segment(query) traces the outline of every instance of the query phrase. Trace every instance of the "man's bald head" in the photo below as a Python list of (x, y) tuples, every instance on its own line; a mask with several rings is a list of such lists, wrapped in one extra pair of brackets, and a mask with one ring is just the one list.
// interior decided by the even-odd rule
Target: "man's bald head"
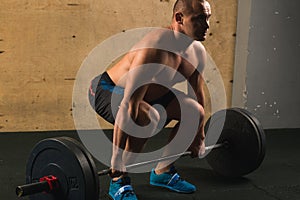
[(211, 15), (211, 8), (209, 2), (205, 0), (177, 0), (175, 3), (173, 10), (172, 24), (171, 27), (174, 30), (183, 33), (192, 38), (199, 41), (204, 41), (206, 38), (207, 32), (209, 28), (209, 19)]
[(207, 0), (177, 0), (174, 5), (173, 10), (173, 16), (178, 12), (182, 12), (183, 14), (187, 15), (193, 12), (195, 2), (196, 3), (203, 3)]

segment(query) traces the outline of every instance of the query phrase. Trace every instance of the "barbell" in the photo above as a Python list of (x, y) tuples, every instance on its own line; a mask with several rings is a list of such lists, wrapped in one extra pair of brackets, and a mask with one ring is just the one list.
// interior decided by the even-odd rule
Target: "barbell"
[[(26, 184), (21, 186), (16, 186), (16, 193), (18, 197), (30, 195), (30, 200), (95, 200), (99, 198), (99, 176), (107, 175), (111, 172), (111, 168), (97, 172), (95, 164), (91, 155), (81, 143), (74, 139), (67, 137), (57, 137), (43, 140), (36, 144), (32, 150), (27, 162), (26, 171)], [(206, 151), (211, 150), (206, 156), (206, 160), (214, 171), (219, 174), (226, 177), (238, 177), (247, 175), (257, 169), (261, 164), (265, 155), (265, 136), (264, 131), (259, 121), (249, 112), (243, 109), (237, 108), (232, 108), (219, 111), (211, 116), (205, 125), (206, 142), (213, 141), (217, 138), (217, 144), (206, 146)], [(179, 154), (167, 156), (126, 166), (126, 169), (133, 168), (172, 159), (192, 154), (190, 152), (184, 152)], [(218, 129), (221, 123), (223, 127), (220, 135), (213, 131)]]

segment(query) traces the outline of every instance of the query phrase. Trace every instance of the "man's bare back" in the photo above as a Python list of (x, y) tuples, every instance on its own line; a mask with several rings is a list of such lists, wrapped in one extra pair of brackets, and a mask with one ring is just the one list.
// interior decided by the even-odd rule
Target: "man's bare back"
[[(171, 88), (173, 86), (177, 83), (187, 80), (189, 80), (195, 71), (202, 72), (204, 67), (205, 58), (206, 54), (205, 49), (201, 42), (193, 40), (187, 48), (186, 46), (176, 50), (178, 53), (160, 49), (150, 48), (141, 48), (146, 45), (151, 44), (147, 46), (159, 46), (160, 40), (156, 39), (157, 38), (170, 37), (174, 37), (173, 42), (186, 43), (186, 41), (181, 41), (184, 36), (179, 33), (176, 33), (168, 29), (160, 29), (150, 33), (128, 53), (117, 63), (111, 68), (107, 70), (107, 72), (115, 84), (126, 89), (126, 84), (130, 84), (127, 77), (129, 71), (139, 67), (142, 67), (146, 64), (152, 64), (150, 63), (160, 64), (170, 68), (175, 73), (162, 73), (154, 66), (151, 70), (157, 70), (156, 76), (153, 77), (153, 82), (167, 82)], [(146, 100), (152, 101), (168, 92), (168, 88), (165, 87), (158, 84), (154, 84), (148, 87), (145, 97)], [(188, 62), (182, 55), (187, 55), (192, 63)]]

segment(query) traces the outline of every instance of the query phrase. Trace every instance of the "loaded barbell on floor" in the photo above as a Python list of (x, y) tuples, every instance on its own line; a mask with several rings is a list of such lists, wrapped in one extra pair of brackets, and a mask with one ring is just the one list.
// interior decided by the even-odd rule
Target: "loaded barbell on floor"
[[(66, 137), (52, 138), (43, 140), (36, 144), (31, 153), (26, 166), (26, 185), (17, 186), (16, 193), (19, 197), (30, 195), (30, 199), (35, 200), (61, 200), (65, 199), (72, 200), (95, 200), (99, 198), (99, 176), (105, 175), (110, 173), (112, 169), (107, 169), (97, 172), (94, 162), (91, 155), (81, 143), (74, 139)], [(215, 138), (214, 131), (219, 128), (220, 123), (224, 125), (220, 136), (216, 145), (207, 146), (205, 150), (212, 150), (206, 157), (206, 158), (212, 169), (222, 176), (231, 177), (238, 177), (246, 175), (252, 172), (258, 168), (263, 160), (265, 153), (265, 137), (263, 129), (260, 123), (252, 114), (245, 110), (238, 108), (233, 108), (222, 110), (211, 116), (205, 126), (206, 138), (207, 143), (211, 138)], [(132, 168), (159, 162), (191, 154), (191, 151), (159, 158), (126, 166), (126, 170)]]
[[(17, 196), (20, 197), (42, 192), (50, 192), (55, 190), (59, 188), (58, 180), (60, 180), (58, 178), (52, 175), (48, 175), (48, 176), (41, 177), (38, 182), (28, 184), (21, 186), (17, 186), (16, 191)], [(192, 153), (188, 151), (186, 152), (172, 155), (159, 158), (142, 162), (129, 165), (128, 164), (125, 168), (128, 170), (132, 168), (138, 167), (146, 165), (153, 163), (157, 163), (163, 161), (168, 160), (182, 156), (186, 156), (191, 154)], [(53, 139), (63, 143), (65, 143), (64, 139), (65, 140), (69, 140), (71, 142), (75, 142), (76, 145), (78, 145), (76, 141), (74, 139), (65, 137), (61, 137), (59, 138), (53, 138)], [(205, 147), (206, 150), (212, 150), (210, 149), (220, 148), (228, 144), (224, 143), (221, 143), (223, 144), (218, 144)], [(111, 173), (111, 168), (110, 168), (97, 172), (98, 177), (99, 176), (108, 175)]]

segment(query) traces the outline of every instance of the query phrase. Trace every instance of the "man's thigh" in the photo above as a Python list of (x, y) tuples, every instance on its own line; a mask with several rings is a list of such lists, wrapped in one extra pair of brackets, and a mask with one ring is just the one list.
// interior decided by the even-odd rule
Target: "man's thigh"
[(166, 108), (166, 112), (169, 120), (176, 120), (180, 121), (182, 116), (182, 113), (183, 109), (188, 110), (194, 111), (198, 110), (199, 104), (196, 100), (186, 94), (185, 93), (178, 90), (174, 89), (175, 98), (170, 102)]

